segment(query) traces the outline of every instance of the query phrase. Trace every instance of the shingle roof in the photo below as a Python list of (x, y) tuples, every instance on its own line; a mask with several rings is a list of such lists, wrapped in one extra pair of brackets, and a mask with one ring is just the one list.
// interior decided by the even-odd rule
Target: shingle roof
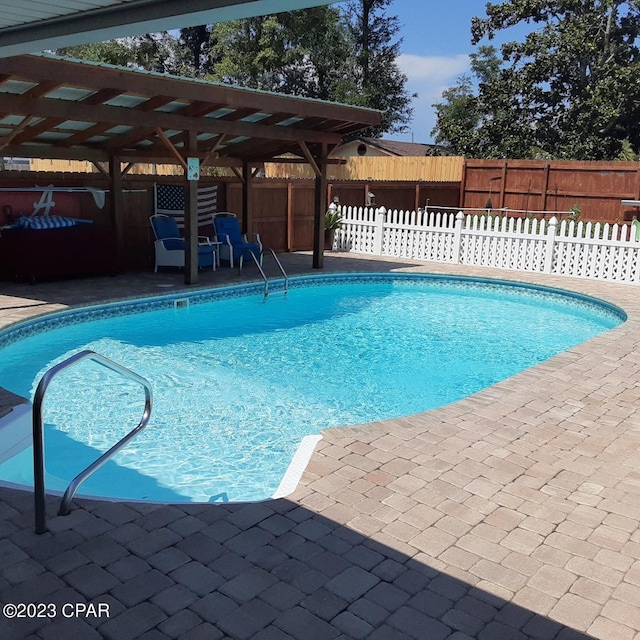
[(365, 143), (397, 156), (418, 156), (433, 155), (436, 151), (441, 155), (454, 155), (451, 149), (442, 145), (398, 141), (370, 138), (357, 138)]

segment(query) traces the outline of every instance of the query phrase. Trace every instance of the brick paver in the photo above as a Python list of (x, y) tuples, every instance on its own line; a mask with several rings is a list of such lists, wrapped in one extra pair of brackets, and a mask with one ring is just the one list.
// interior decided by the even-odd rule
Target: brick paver
[[(287, 498), (258, 504), (156, 505), (78, 501), (69, 517), (54, 516), (59, 498), (49, 498), (49, 534), (34, 535), (32, 495), (0, 488), (0, 602), (45, 603), (57, 607), (53, 618), (0, 619), (1, 640), (74, 638), (132, 640), (166, 639), (329, 640), (336, 638), (478, 640), (540, 640), (569, 639), (637, 640), (640, 636), (640, 436), (635, 417), (640, 369), (640, 303), (635, 286), (441, 265), (422, 265), (329, 254), (325, 258), (326, 271), (430, 271), (535, 282), (601, 297), (625, 309), (629, 320), (619, 327), (457, 403), (417, 416), (325, 431), (297, 491)], [(6, 283), (0, 295), (0, 326), (21, 317), (95, 300), (180, 290), (181, 274), (128, 274), (117, 278), (24, 285)], [(109, 615), (64, 616), (64, 603), (103, 605)], [(295, 254), (282, 256), (290, 275), (309, 271), (310, 256)], [(202, 274), (203, 287), (242, 280), (233, 270)]]

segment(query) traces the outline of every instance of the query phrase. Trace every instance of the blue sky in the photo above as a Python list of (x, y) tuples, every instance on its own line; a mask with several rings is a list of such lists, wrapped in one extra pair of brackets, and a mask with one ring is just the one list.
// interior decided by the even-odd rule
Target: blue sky
[(403, 39), (399, 64), (408, 77), (407, 90), (420, 95), (413, 103), (414, 113), (410, 131), (405, 134), (393, 134), (390, 138), (407, 141), (421, 142), (432, 142), (431, 131), (435, 123), (435, 114), (431, 105), (440, 99), (443, 90), (453, 85), (459, 75), (469, 71), (469, 54), (473, 51), (470, 28), (472, 16), (485, 17), (486, 0), (394, 0), (387, 10), (387, 15), (397, 15), (401, 28), (400, 35)]

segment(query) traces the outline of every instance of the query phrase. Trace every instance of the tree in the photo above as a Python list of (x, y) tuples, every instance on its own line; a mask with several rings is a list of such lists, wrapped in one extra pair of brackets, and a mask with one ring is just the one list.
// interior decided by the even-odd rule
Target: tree
[(477, 44), (484, 38), (493, 39), (498, 32), (523, 23), (536, 26), (521, 42), (510, 41), (502, 45), (499, 67), (492, 61), (491, 72), (482, 76), (475, 68), (478, 89), (465, 85), (469, 114), (460, 109), (460, 96), (456, 92), (442, 94), (446, 101), (436, 106), (438, 117), (434, 135), (458, 148), (465, 144), (463, 130), (465, 117), (474, 121), (473, 142), (466, 142), (469, 155), (492, 157), (553, 157), (579, 159), (608, 159), (620, 157), (624, 148), (637, 154), (640, 149), (640, 53), (637, 44), (640, 33), (640, 9), (636, 3), (617, 0), (511, 0), (498, 4), (487, 3), (487, 18), (474, 18), (472, 22), (472, 43)]
[(381, 124), (358, 134), (377, 138), (384, 133), (397, 133), (406, 131), (412, 115), (411, 100), (417, 96), (408, 94), (405, 87), (408, 78), (402, 72), (397, 61), (402, 39), (396, 39), (400, 28), (398, 17), (385, 15), (384, 10), (391, 4), (392, 0), (351, 0), (347, 5), (346, 16), (353, 49), (353, 63), (349, 73), (350, 82), (344, 83), (345, 95), (341, 98), (346, 102), (380, 110), (383, 114)]
[(321, 99), (332, 99), (335, 94), (335, 85), (340, 80), (347, 56), (345, 34), (339, 22), (339, 11), (331, 7), (319, 7), (301, 11), (295, 11), (217, 24), (213, 27), (211, 55), (218, 57), (211, 74), (213, 79), (249, 87)]
[(211, 38), (211, 26), (207, 25), (200, 25), (200, 26), (184, 28), (180, 30), (179, 45), (182, 54), (183, 62), (183, 67), (181, 70), (181, 75), (196, 77), (201, 77), (206, 74), (211, 72), (214, 62), (210, 52), (212, 43)]
[(220, 60), (214, 66), (211, 76), (215, 80), (262, 90), (277, 90), (282, 84), (282, 71), (287, 65), (284, 36), (277, 15), (255, 17), (215, 24), (212, 30), (213, 41), (210, 53)]
[(348, 68), (350, 49), (347, 32), (338, 9), (331, 6), (326, 6), (281, 14), (280, 18), (284, 29), (296, 54), (294, 61), (290, 66), (283, 85), (284, 92), (324, 100), (339, 100), (339, 96), (344, 92), (342, 88)]
[(394, 40), (399, 30), (397, 18), (384, 15), (383, 11), (393, 0), (352, 0), (344, 11), (328, 6), (218, 24), (213, 27), (212, 36), (215, 40), (211, 52), (220, 59), (214, 66), (212, 77), (218, 80), (251, 87), (328, 100), (377, 109), (384, 113), (381, 126), (366, 130), (363, 134), (376, 137), (385, 132), (404, 131), (412, 115), (411, 98), (404, 89), (407, 79), (397, 64), (401, 40)]
[(182, 29), (178, 38), (166, 33), (152, 34), (84, 47), (72, 47), (65, 51), (69, 55), (158, 71), (211, 79), (241, 86), (339, 102), (376, 109), (383, 113), (381, 125), (364, 130), (365, 135), (377, 137), (386, 132), (405, 131), (412, 115), (411, 97), (405, 90), (406, 78), (397, 64), (400, 44), (398, 18), (384, 14), (392, 0), (350, 0), (345, 10), (326, 6)]
[(59, 55), (65, 55), (81, 59), (135, 68), (140, 68), (163, 73), (179, 73), (181, 56), (178, 45), (178, 41), (167, 32), (161, 32), (90, 44), (73, 46), (58, 49), (54, 52)]
[(320, 99), (336, 100), (345, 77), (349, 55), (349, 48), (346, 30), (340, 19), (340, 12), (333, 7), (324, 6), (300, 11), (296, 11), (218, 24), (213, 27), (211, 55), (218, 57), (210, 77), (216, 80), (256, 88)]
[(166, 32), (155, 33), (136, 36), (131, 39), (133, 44), (134, 64), (144, 69), (161, 73), (165, 73), (178, 74), (180, 70), (181, 55), (177, 39)]
[(55, 50), (56, 55), (67, 56), (80, 59), (106, 63), (121, 66), (128, 66), (131, 60), (131, 48), (124, 41), (114, 40), (109, 41), (66, 47)]

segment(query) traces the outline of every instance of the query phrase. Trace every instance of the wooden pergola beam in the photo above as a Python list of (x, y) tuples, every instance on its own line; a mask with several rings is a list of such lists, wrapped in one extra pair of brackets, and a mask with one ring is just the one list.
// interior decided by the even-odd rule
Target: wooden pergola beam
[(1, 139), (0, 140), (0, 150), (2, 150), (9, 146), (24, 130), (28, 123), (32, 119), (32, 115), (25, 115), (23, 119), (16, 127), (11, 134)]
[(222, 146), (227, 137), (224, 133), (223, 135), (218, 136), (214, 145), (208, 153), (204, 157), (201, 161), (201, 167), (207, 165), (210, 161), (214, 159), (218, 159), (218, 151)]
[(192, 118), (170, 113), (152, 111), (143, 112), (130, 108), (101, 105), (85, 105), (81, 102), (75, 102), (52, 99), (31, 100), (20, 95), (4, 94), (2, 98), (2, 108), (8, 112), (22, 114), (30, 114), (40, 117), (54, 117), (87, 122), (102, 122), (142, 128), (146, 130), (151, 128), (167, 130), (190, 131), (251, 137), (284, 141), (302, 141), (319, 143), (323, 142), (338, 144), (342, 138), (339, 134), (282, 126), (265, 126), (255, 123), (221, 121), (215, 118)]
[[(17, 77), (41, 79), (76, 86), (81, 85), (82, 81), (78, 76), (78, 63), (70, 61), (26, 55), (0, 59), (0, 74), (9, 74)], [(261, 93), (259, 98), (261, 111), (265, 113), (284, 113), (304, 118), (315, 117), (351, 121), (352, 107), (312, 100), (306, 100), (291, 96)], [(210, 83), (200, 83), (178, 78), (170, 79), (175, 87), (175, 95), (185, 100), (224, 104), (233, 109), (256, 108), (256, 93), (225, 85), (214, 85)], [(137, 72), (105, 67), (93, 67), (92, 72), (102, 88), (117, 89), (122, 93), (131, 93), (135, 95), (162, 95), (166, 88), (167, 78), (157, 74), (141, 74)], [(361, 118), (363, 126), (379, 124), (380, 117), (376, 112), (363, 110)]]
[(95, 168), (101, 173), (108, 178), (111, 179), (111, 177), (110, 173), (108, 169), (104, 167), (103, 163), (94, 161), (92, 163)]
[(156, 129), (156, 133), (158, 137), (174, 156), (177, 160), (179, 164), (181, 164), (185, 172), (187, 171), (187, 164), (184, 158), (178, 150), (160, 128)]
[(85, 147), (67, 148), (59, 146), (50, 146), (44, 147), (41, 145), (31, 144), (27, 144), (16, 145), (11, 144), (4, 148), (4, 155), (10, 156), (30, 158), (41, 158), (71, 160), (86, 160), (92, 162), (108, 162), (109, 158), (108, 152), (102, 149)]
[(312, 154), (311, 153), (308, 147), (302, 140), (299, 144), (304, 156), (306, 160), (311, 166), (316, 176), (321, 176), (321, 170)]
[(240, 168), (233, 166), (235, 167), (231, 167), (232, 171), (238, 179), (242, 184), (245, 184), (246, 182), (245, 178)]

